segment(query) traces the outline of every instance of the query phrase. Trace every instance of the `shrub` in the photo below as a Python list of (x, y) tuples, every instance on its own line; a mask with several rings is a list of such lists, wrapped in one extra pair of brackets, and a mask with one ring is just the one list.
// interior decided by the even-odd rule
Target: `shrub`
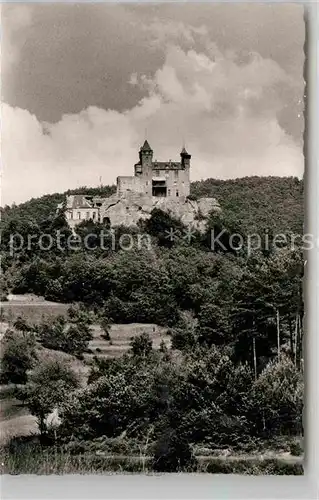
[(294, 434), (301, 435), (303, 430), (302, 421), (303, 397), (303, 373), (298, 370), (287, 356), (282, 356), (279, 361), (276, 360), (268, 364), (252, 387), (251, 397), (250, 418), (255, 432), (269, 438), (274, 434)]
[(153, 468), (156, 472), (177, 472), (194, 469), (195, 460), (190, 447), (187, 441), (176, 433), (177, 432), (171, 429), (164, 432), (159, 438), (154, 447)]
[(112, 340), (111, 339), (110, 335), (111, 325), (111, 320), (107, 317), (103, 317), (100, 321), (100, 327), (101, 327), (103, 331), (102, 338), (103, 338), (108, 341)]
[(92, 338), (92, 333), (87, 323), (80, 321), (75, 322), (68, 325), (64, 317), (59, 316), (47, 323), (42, 323), (39, 327), (39, 339), (43, 346), (50, 349), (62, 351), (76, 356), (80, 356), (87, 351), (89, 342)]
[(23, 318), (20, 316), (18, 316), (14, 322), (15, 323), (13, 325), (15, 329), (21, 332), (27, 332), (32, 331), (32, 327), (28, 325), (27, 321)]
[(195, 194), (192, 193), (190, 194), (185, 198), (188, 200), (193, 201), (197, 201), (199, 198), (199, 196)]
[(133, 356), (140, 357), (147, 357), (152, 351), (152, 341), (149, 335), (149, 334), (145, 333), (145, 332), (140, 335), (132, 338), (130, 343)]
[(195, 347), (197, 340), (195, 336), (194, 330), (186, 326), (183, 327), (171, 328), (172, 348), (177, 349), (183, 351), (187, 351), (192, 349)]
[(16, 332), (9, 330), (8, 329), (4, 336), (3, 341), (2, 359), (1, 368), (1, 378), (4, 383), (26, 384), (27, 379), (27, 373), (33, 366), (36, 360), (36, 343), (33, 334), (28, 333)]

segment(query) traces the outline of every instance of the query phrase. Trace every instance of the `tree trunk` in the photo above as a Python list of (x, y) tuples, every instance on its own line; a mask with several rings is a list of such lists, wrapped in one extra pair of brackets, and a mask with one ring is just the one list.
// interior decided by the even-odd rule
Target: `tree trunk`
[(300, 314), (296, 313), (295, 332), (295, 366), (297, 366), (297, 361), (298, 343), (298, 321), (299, 315)]
[(40, 443), (43, 444), (44, 444), (46, 435), (46, 429), (47, 431), (45, 420), (45, 416), (42, 414), (38, 416), (38, 423), (40, 434)]
[(290, 347), (291, 357), (292, 361), (294, 358), (294, 344), (293, 333), (292, 320), (290, 314), (289, 315), (288, 319), (289, 333)]
[(255, 380), (257, 380), (257, 365), (256, 348), (256, 341), (254, 336), (253, 339), (253, 354), (254, 368)]
[(280, 320), (279, 309), (277, 309), (276, 313), (277, 331), (277, 351), (278, 359), (280, 356)]
[(298, 312), (297, 321), (298, 337), (298, 341), (296, 345), (296, 366), (300, 371), (301, 366), (302, 346), (302, 339), (301, 320), (300, 315)]

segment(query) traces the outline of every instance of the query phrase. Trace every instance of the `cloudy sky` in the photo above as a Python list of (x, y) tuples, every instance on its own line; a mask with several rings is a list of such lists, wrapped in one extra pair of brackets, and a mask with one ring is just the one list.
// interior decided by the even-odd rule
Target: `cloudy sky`
[(21, 202), (33, 197), (85, 185), (97, 186), (101, 176), (103, 184), (114, 184), (117, 175), (131, 175), (138, 156), (138, 149), (146, 134), (158, 160), (177, 159), (184, 141), (192, 157), (191, 178), (195, 180), (209, 177), (230, 178), (252, 175), (303, 175), (303, 94), (304, 34), (303, 7), (298, 5), (232, 4), (183, 4), (152, 5), (62, 4), (2, 5), (2, 205)]

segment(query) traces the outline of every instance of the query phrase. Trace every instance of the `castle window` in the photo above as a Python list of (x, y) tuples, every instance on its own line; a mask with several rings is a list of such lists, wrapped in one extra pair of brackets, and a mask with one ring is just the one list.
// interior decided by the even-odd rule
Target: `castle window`
[(90, 212), (86, 212), (86, 219), (90, 219)]
[(77, 215), (78, 215), (78, 219), (81, 219), (81, 212), (78, 212)]
[(168, 196), (172, 195), (171, 194), (171, 190), (169, 188), (168, 190)]
[(92, 219), (95, 220), (96, 218), (96, 212), (93, 212), (92, 215)]
[(180, 196), (179, 195), (179, 193), (177, 189), (176, 191), (176, 197)]
[(69, 218), (72, 219), (73, 219), (73, 212), (72, 210), (69, 214)]
[(175, 179), (178, 179), (178, 170), (175, 170), (174, 173)]

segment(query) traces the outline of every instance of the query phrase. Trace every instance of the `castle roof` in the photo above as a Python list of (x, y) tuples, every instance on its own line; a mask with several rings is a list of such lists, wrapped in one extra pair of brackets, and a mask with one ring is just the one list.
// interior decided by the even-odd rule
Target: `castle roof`
[(182, 157), (187, 158), (191, 158), (191, 156), (187, 151), (185, 148), (184, 146), (180, 154), (181, 156)]
[(155, 170), (175, 170), (182, 169), (182, 165), (180, 162), (176, 162), (168, 161), (164, 162), (160, 161), (161, 162), (154, 161), (156, 162), (152, 162), (152, 168)]
[(93, 204), (91, 200), (89, 199), (88, 199), (87, 195), (81, 194), (77, 194), (75, 195), (71, 195), (67, 196), (67, 208), (70, 209), (93, 208)]
[(140, 151), (152, 151), (152, 150), (147, 140), (145, 140), (143, 145), (140, 149)]

